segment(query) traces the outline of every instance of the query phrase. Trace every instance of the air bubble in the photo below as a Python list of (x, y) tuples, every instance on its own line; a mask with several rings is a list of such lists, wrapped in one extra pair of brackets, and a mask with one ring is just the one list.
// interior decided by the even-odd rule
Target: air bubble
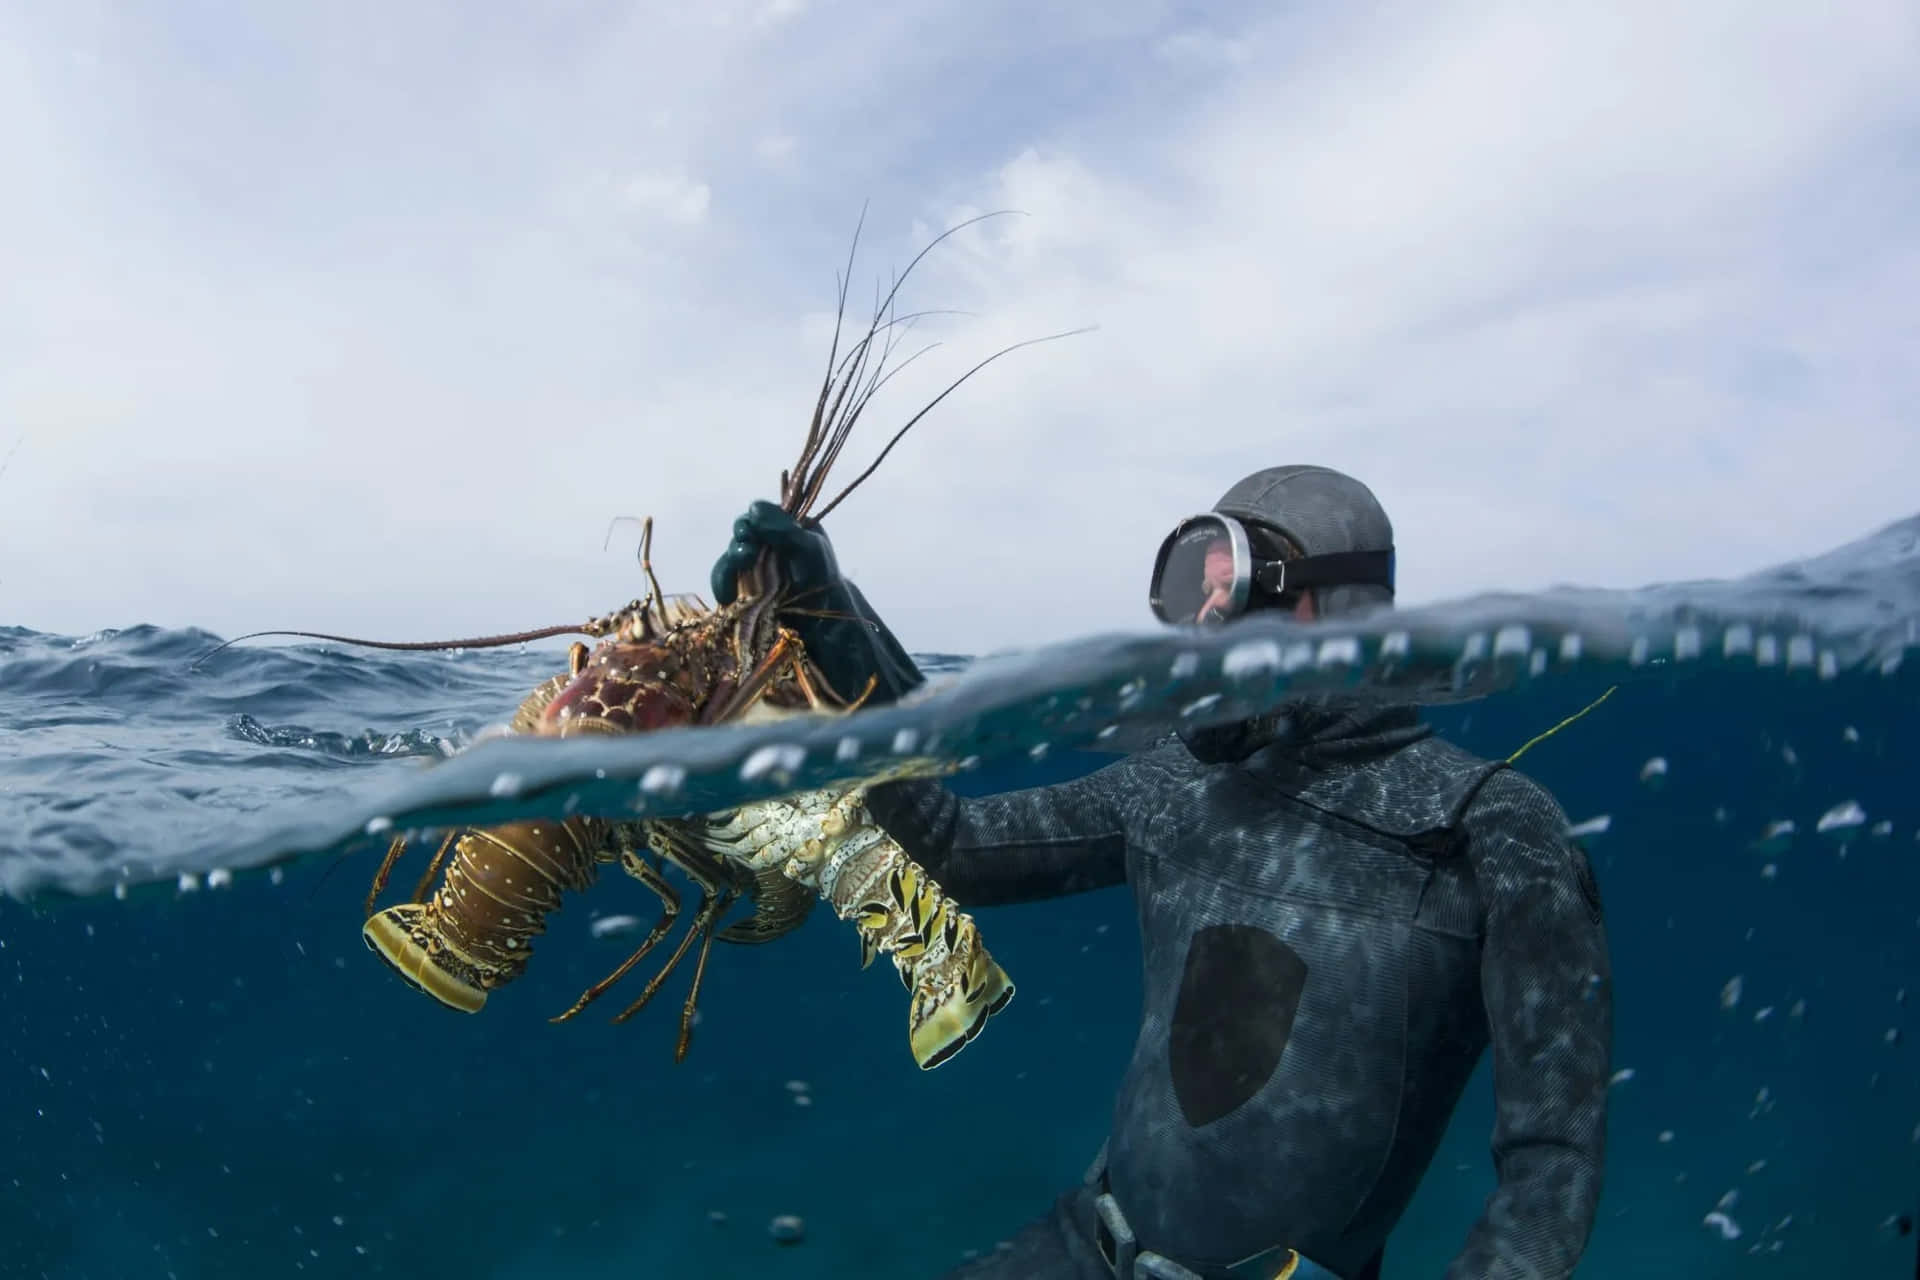
[(754, 781), (770, 776), (777, 782), (783, 782), (805, 763), (805, 749), (795, 744), (771, 744), (752, 751), (740, 769), (740, 778), (745, 781)]
[(1350, 666), (1359, 663), (1362, 657), (1362, 649), (1358, 638), (1349, 636), (1330, 638), (1321, 642), (1315, 664), (1322, 668), (1337, 666)]
[(639, 785), (643, 793), (653, 795), (667, 794), (678, 791), (685, 781), (685, 770), (681, 766), (666, 764), (658, 764), (649, 767), (643, 775)]
[(1719, 1233), (1722, 1239), (1731, 1241), (1740, 1238), (1742, 1231), (1738, 1224), (1724, 1212), (1716, 1210), (1707, 1214), (1703, 1220), (1703, 1225), (1716, 1229)]
[(1816, 830), (1818, 834), (1845, 837), (1866, 822), (1866, 813), (1853, 799), (1836, 805), (1827, 811), (1817, 822)]
[(1231, 679), (1247, 678), (1269, 671), (1277, 671), (1281, 665), (1281, 652), (1279, 644), (1271, 640), (1256, 640), (1237, 645), (1226, 654), (1222, 663), (1222, 675)]

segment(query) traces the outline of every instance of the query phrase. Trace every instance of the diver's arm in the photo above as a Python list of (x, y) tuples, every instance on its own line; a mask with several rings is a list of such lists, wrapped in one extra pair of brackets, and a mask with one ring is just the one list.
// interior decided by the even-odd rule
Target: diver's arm
[(1573, 1274), (1591, 1233), (1601, 1190), (1611, 1053), (1611, 984), (1608, 951), (1599, 900), (1585, 854), (1567, 840), (1565, 815), (1543, 787), (1507, 769), (1488, 780), (1468, 816), (1469, 849), (1486, 914), (1481, 982), (1490, 1032), (1497, 1111), (1491, 1148), (1499, 1183), (1446, 1274), (1449, 1280), (1560, 1280)]
[(876, 784), (867, 792), (866, 807), (879, 824), (957, 900), (971, 908), (1034, 901), (1114, 886), (1125, 882), (1129, 791), (1141, 783), (1136, 756), (1068, 782), (968, 799), (936, 781), (912, 780)]
[[(954, 896), (971, 906), (1035, 900), (1119, 884), (1125, 878), (1124, 789), (1123, 762), (1090, 777), (1059, 785), (967, 801), (935, 782), (899, 782), (873, 785), (865, 799), (870, 814)], [(741, 575), (768, 554), (779, 567), (791, 602), (779, 616), (798, 636), (810, 659), (842, 698), (851, 701), (866, 693), (865, 706), (893, 702), (924, 683), (923, 675), (857, 587), (841, 575), (830, 539), (816, 521), (796, 521), (775, 502), (754, 502), (734, 524), (734, 540), (713, 566), (710, 585), (722, 605), (735, 599)], [(732, 825), (755, 829), (754, 819), (735, 816)]]

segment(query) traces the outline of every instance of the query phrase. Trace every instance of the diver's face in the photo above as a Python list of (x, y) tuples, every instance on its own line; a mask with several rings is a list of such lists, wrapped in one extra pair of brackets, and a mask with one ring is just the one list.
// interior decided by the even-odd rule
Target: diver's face
[[(1227, 618), (1226, 611), (1230, 603), (1233, 578), (1233, 561), (1230, 544), (1223, 538), (1210, 543), (1205, 554), (1202, 589), (1207, 596), (1193, 621), (1203, 624), (1224, 622)], [(1311, 593), (1303, 592), (1289, 612), (1296, 620), (1309, 621), (1316, 615)]]
[(1225, 538), (1210, 542), (1205, 556), (1202, 589), (1206, 597), (1194, 621), (1204, 623), (1224, 620), (1230, 603), (1233, 578), (1233, 559), (1229, 544)]

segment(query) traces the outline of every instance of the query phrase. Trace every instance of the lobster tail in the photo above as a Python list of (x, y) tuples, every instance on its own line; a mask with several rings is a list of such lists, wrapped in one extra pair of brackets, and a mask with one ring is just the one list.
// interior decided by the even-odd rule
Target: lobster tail
[(822, 818), (823, 852), (831, 848), (817, 867), (819, 891), (841, 917), (852, 921), (862, 936), (863, 963), (876, 952), (890, 955), (903, 982), (911, 993), (908, 1024), (909, 1049), (922, 1070), (931, 1070), (950, 1059), (975, 1038), (991, 1016), (1005, 1008), (1015, 993), (1013, 982), (982, 944), (975, 922), (869, 817), (857, 791), (833, 806)]
[(408, 983), (451, 1008), (474, 1013), (484, 1005), (489, 992), (519, 977), (531, 953), (531, 940), (546, 931), (546, 917), (561, 906), (565, 892), (582, 890), (593, 884), (607, 836), (603, 821), (572, 817), (562, 822), (537, 821), (468, 830), (460, 835), (440, 886), (425, 900), (392, 906), (372, 915), (363, 928), (363, 941)]
[[(863, 969), (879, 954), (889, 955), (909, 993), (908, 1046), (920, 1068), (929, 1070), (949, 1060), (977, 1036), (989, 1018), (1009, 1005), (1016, 987), (984, 947), (974, 922), (866, 811), (863, 787), (845, 792), (811, 791), (752, 805), (713, 818), (704, 838), (711, 849), (760, 871), (776, 867), (791, 880), (812, 889), (860, 933)], [(916, 772), (910, 764), (897, 773)]]

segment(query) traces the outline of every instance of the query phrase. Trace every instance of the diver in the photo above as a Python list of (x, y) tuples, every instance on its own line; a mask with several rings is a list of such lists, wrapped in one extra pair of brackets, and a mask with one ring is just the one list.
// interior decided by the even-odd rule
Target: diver
[[(998, 1249), (950, 1274), (980, 1280), (1376, 1279), (1388, 1236), (1415, 1194), (1475, 1066), (1490, 1048), (1497, 1109), (1490, 1150), (1498, 1182), (1444, 1274), (1451, 1280), (1553, 1280), (1571, 1275), (1590, 1237), (1601, 1187), (1611, 1050), (1611, 976), (1601, 903), (1590, 865), (1549, 792), (1502, 762), (1479, 759), (1438, 738), (1413, 707), (1321, 692), (1292, 695), (1255, 720), (1184, 732), (1068, 783), (970, 799), (923, 779), (876, 784), (866, 797), (870, 813), (955, 898), (972, 909), (1129, 885), (1143, 934), (1142, 1026), (1114, 1105), (1109, 1137), (1084, 1180)], [(1280, 610), (1299, 620), (1350, 619), (1393, 605), (1394, 555), (1391, 522), (1368, 487), (1330, 468), (1286, 465), (1253, 473), (1167, 535), (1154, 567), (1149, 601), (1164, 623), (1226, 625), (1260, 610)], [(840, 575), (827, 534), (765, 502), (749, 507), (712, 574), (716, 597), (732, 600), (735, 576), (767, 551), (815, 603), (783, 614), (837, 692), (897, 699), (923, 678), (858, 590)]]

